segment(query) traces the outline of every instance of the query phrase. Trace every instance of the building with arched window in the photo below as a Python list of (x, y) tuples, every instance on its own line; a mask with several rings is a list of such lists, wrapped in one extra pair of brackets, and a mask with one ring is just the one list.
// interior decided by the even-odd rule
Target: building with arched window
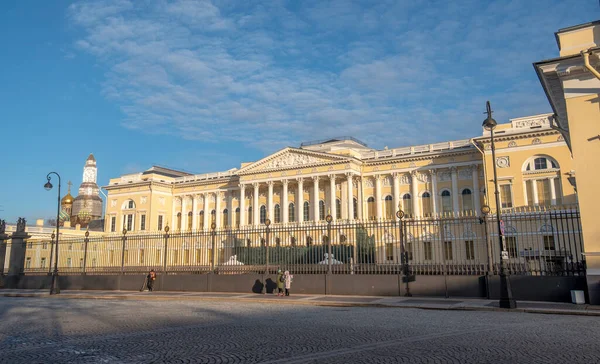
[[(285, 148), (260, 160), (221, 172), (199, 175), (155, 167), (141, 173), (127, 175), (111, 180), (105, 188), (108, 192), (106, 230), (111, 228), (111, 219), (135, 231), (142, 227), (136, 217), (145, 214), (145, 230), (156, 230), (160, 218), (163, 226), (175, 224), (174, 230), (207, 230), (213, 220), (217, 227), (262, 225), (269, 214), (273, 224), (283, 224), (322, 220), (329, 212), (334, 221), (394, 219), (399, 205), (408, 218), (480, 214), (481, 205), (488, 204), (494, 210), (492, 167), (489, 133), (484, 130), (482, 135), (475, 138), (436, 144), (376, 150), (353, 138), (339, 138)], [(546, 114), (511, 120), (496, 127), (496, 163), (502, 208), (507, 209), (570, 205), (576, 203), (575, 191), (570, 181), (574, 175), (569, 151), (560, 133), (550, 127), (551, 114)]]

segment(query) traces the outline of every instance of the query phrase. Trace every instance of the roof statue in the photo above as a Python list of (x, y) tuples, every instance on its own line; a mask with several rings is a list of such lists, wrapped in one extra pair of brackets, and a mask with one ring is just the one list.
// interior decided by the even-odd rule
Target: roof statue
[(16, 229), (16, 232), (25, 232), (26, 223), (26, 219), (24, 218), (18, 218)]

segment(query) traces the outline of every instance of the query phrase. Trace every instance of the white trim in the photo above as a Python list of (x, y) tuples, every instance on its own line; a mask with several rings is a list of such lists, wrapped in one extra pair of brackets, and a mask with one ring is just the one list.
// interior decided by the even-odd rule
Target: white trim
[(475, 161), (453, 163), (449, 163), (436, 165), (431, 165), (419, 167), (413, 167), (392, 169), (383, 171), (370, 172), (362, 174), (362, 177), (371, 177), (377, 175), (390, 175), (393, 173), (409, 173), (413, 171), (424, 173), (428, 173), (429, 170), (434, 169), (444, 169), (452, 167), (461, 167), (477, 165), (483, 165), (483, 161), (479, 160), (473, 160)]
[[(566, 147), (566, 142), (562, 141), (560, 142), (553, 142), (520, 146), (503, 148), (501, 149), (496, 148), (496, 155), (513, 153), (515, 151), (528, 150), (545, 148), (550, 147)], [(491, 150), (485, 150), (485, 155), (491, 155)]]
[[(167, 196), (172, 196), (172, 194), (167, 192), (153, 190), (151, 191), (145, 191), (129, 192), (117, 193), (113, 193), (109, 191), (108, 196), (108, 198), (123, 196), (128, 196), (144, 194), (146, 195), (150, 194), (149, 198), (152, 194), (164, 195)], [(125, 186), (123, 187), (132, 188), (129, 186)]]
[(445, 191), (447, 191), (451, 194), (447, 197), (452, 197), (452, 190), (448, 188), (445, 187), (441, 189), (438, 192), (438, 196), (441, 197), (442, 197), (442, 193)]

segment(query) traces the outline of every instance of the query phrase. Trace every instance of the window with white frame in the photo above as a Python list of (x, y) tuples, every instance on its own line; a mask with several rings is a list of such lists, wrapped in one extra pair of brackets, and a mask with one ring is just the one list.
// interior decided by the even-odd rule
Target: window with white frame
[(309, 221), (310, 217), (310, 205), (308, 201), (305, 201), (303, 207), (303, 221)]
[(432, 208), (431, 195), (429, 192), (424, 192), (421, 197), (422, 203), (422, 208), (423, 216), (431, 216), (432, 212)]
[(337, 219), (341, 219), (342, 214), (341, 210), (342, 208), (341, 201), (340, 199), (336, 199), (336, 214), (335, 218)]
[(461, 194), (462, 198), (462, 208), (464, 212), (474, 211), (473, 210), (473, 200), (472, 191), (468, 188), (464, 188)]
[(522, 171), (528, 177), (525, 184), (527, 203), (530, 206), (544, 206), (557, 205), (561, 203), (562, 197), (560, 187), (560, 166), (556, 160), (548, 156), (542, 155), (530, 157), (524, 164)]
[(445, 190), (441, 192), (441, 202), (442, 212), (445, 213), (451, 213), (453, 210), (451, 193), (447, 190)]
[(289, 222), (295, 222), (295, 204), (293, 203), (289, 203), (288, 210), (288, 216)]
[(375, 204), (375, 200), (374, 197), (369, 197), (367, 200), (367, 207), (368, 215), (368, 219), (372, 220), (376, 218), (376, 213), (375, 208), (376, 208)]
[(402, 200), (403, 212), (408, 216), (412, 216), (413, 213), (412, 208), (412, 199), (410, 194), (408, 193), (407, 193), (403, 195)]
[(325, 202), (322, 200), (320, 200), (319, 203), (319, 220), (324, 220), (325, 218)]
[(264, 224), (266, 220), (267, 216), (267, 212), (265, 204), (260, 207), (260, 224)]
[(499, 186), (500, 192), (501, 207), (504, 208), (511, 208), (513, 207), (512, 196), (512, 185), (510, 184), (503, 184)]
[(274, 207), (274, 222), (276, 223), (280, 223), (281, 221), (281, 209), (279, 204), (276, 204)]
[(393, 199), (391, 195), (387, 195), (384, 200), (385, 214), (386, 219), (392, 219), (394, 218), (394, 214)]

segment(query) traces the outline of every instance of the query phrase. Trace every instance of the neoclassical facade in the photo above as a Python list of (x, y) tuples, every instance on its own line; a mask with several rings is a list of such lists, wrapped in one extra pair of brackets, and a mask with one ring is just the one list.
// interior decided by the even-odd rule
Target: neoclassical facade
[(492, 161), (488, 132), (471, 139), (391, 149), (375, 150), (350, 136), (303, 144), (299, 147), (288, 147), (264, 158), (223, 172), (196, 175), (155, 166), (143, 172), (114, 178), (104, 187), (108, 192), (105, 220), (105, 232), (164, 230), (167, 225), (174, 231), (207, 230), (213, 222), (217, 228), (262, 225), (268, 217), (273, 224), (299, 224), (323, 221), (328, 213), (337, 221), (380, 219), (393, 219), (397, 210), (402, 209), (408, 217), (423, 217), (477, 215), (484, 203), (494, 208), (492, 162), (498, 167), (502, 209), (534, 208), (576, 204), (574, 177), (570, 153), (560, 133), (551, 127), (551, 113), (510, 120), (496, 129), (496, 161)]

